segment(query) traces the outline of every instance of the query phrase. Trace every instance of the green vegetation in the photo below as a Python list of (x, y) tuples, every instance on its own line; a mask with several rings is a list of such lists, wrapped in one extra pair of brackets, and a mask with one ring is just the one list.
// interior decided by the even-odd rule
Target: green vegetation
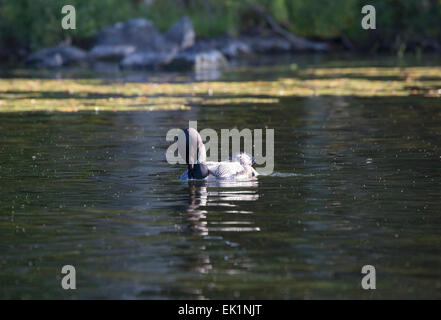
[(415, 95), (438, 98), (441, 96), (441, 67), (382, 67), (378, 68), (366, 67), (357, 68), (308, 68), (300, 70), (292, 77), (282, 77), (274, 81), (212, 82), (162, 83), (112, 83), (91, 79), (59, 79), (32, 79), (26, 78), (0, 79), (0, 112), (49, 111), (69, 112), (86, 111), (171, 110), (188, 109), (196, 105), (216, 105), (265, 104), (278, 103), (281, 98), (293, 96), (299, 97), (322, 96), (395, 97)]
[(77, 20), (77, 30), (63, 31), (60, 26), (62, 5), (68, 4), (63, 0), (0, 0), (0, 48), (11, 50), (18, 48), (32, 51), (48, 46), (57, 44), (68, 36), (73, 38), (74, 43), (82, 47), (88, 47), (92, 38), (103, 26), (136, 17), (146, 17), (153, 20), (162, 32), (182, 15), (187, 15), (191, 17), (198, 37), (210, 37), (228, 33), (236, 35), (251, 28), (264, 27), (264, 22), (250, 7), (255, 3), (260, 5), (282, 25), (292, 32), (301, 36), (331, 39), (342, 37), (349, 41), (357, 48), (374, 50), (379, 49), (389, 49), (402, 52), (407, 49), (422, 50), (432, 43), (441, 43), (441, 0), (373, 0), (368, 2), (376, 7), (377, 15), (377, 31), (364, 31), (360, 26), (361, 16), (361, 7), (367, 3), (361, 0), (340, 0), (336, 1), (318, 0), (246, 0), (242, 1), (232, 0), (155, 0), (148, 6), (144, 0), (107, 0), (103, 1), (81, 0), (71, 0), (67, 3), (76, 6)]

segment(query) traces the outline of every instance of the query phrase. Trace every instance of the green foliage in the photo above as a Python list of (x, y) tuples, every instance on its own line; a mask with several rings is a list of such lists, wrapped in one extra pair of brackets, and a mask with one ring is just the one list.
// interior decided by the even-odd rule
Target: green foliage
[[(202, 6), (203, 10), (202, 11), (200, 6), (195, 6), (191, 7), (188, 13), (193, 22), (196, 34), (200, 37), (206, 38), (227, 33), (234, 34), (238, 33), (240, 22), (240, 10), (242, 6), (238, 0), (210, 1), (205, 0), (205, 4)], [(204, 2), (204, 0), (194, 1), (195, 3)]]
[[(441, 5), (441, 1), (437, 0), (425, 0), (421, 1), (411, 0), (373, 0), (368, 3), (372, 5), (376, 8), (376, 21), (377, 29), (374, 31), (365, 31), (359, 27), (359, 20), (357, 20), (345, 31), (345, 35), (352, 39), (358, 46), (366, 46), (388, 48), (393, 50), (399, 52), (406, 48), (409, 44), (418, 45), (428, 39), (441, 42)], [(360, 8), (367, 3), (360, 0), (358, 7)]]
[[(164, 31), (181, 16), (188, 15), (192, 20), (198, 37), (212, 37), (226, 33), (237, 34), (248, 27), (264, 25), (264, 21), (251, 8), (250, 4), (255, 3), (259, 4), (280, 23), (294, 33), (302, 36), (323, 38), (327, 39), (344, 36), (358, 46), (374, 46), (391, 47), (401, 51), (409, 43), (414, 43), (428, 38), (441, 42), (441, 0), (373, 0), (369, 1), (359, 0), (194, 0), (154, 0), (152, 5), (147, 5), (144, 0), (71, 0), (67, 2), (76, 7), (77, 30), (62, 30), (61, 25), (61, 7), (66, 4), (66, 0), (0, 0), (0, 47), (21, 47), (32, 51), (44, 47), (57, 44), (67, 36), (73, 37), (74, 43), (86, 46), (92, 38), (103, 26), (137, 17), (145, 17), (151, 19), (160, 30)], [(362, 18), (361, 9), (366, 4), (375, 5), (377, 16), (377, 30), (373, 31), (362, 30), (360, 23)]]
[(150, 7), (144, 7), (145, 16), (153, 21), (160, 31), (165, 31), (171, 24), (185, 14), (190, 17), (193, 23), (197, 36), (202, 38), (211, 37), (223, 34), (227, 32), (233, 33), (237, 33), (238, 29), (241, 9), (243, 5), (240, 1), (234, 0), (168, 0), (156, 0)]
[(335, 37), (341, 35), (354, 21), (361, 16), (355, 14), (357, 11), (358, 0), (332, 1), (323, 0), (307, 1), (294, 0), (287, 3), (287, 10), (289, 13), (289, 18), (292, 23), (292, 31), (304, 36), (317, 36), (327, 38)]
[(34, 50), (47, 46), (56, 44), (69, 35), (80, 41), (84, 39), (92, 37), (102, 26), (132, 17), (136, 13), (131, 3), (125, 0), (109, 0), (101, 1), (79, 0), (71, 0), (67, 3), (76, 7), (77, 30), (63, 30), (61, 27), (61, 20), (63, 16), (60, 9), (66, 4), (66, 1), (60, 0), (0, 0), (1, 11), (0, 12), (0, 42), (12, 45), (18, 45)]
[(264, 1), (260, 1), (265, 7), (269, 8), (269, 9), (273, 16), (277, 21), (284, 22), (284, 23), (288, 22), (290, 17), (287, 9), (290, 1), (284, 0), (274, 0), (270, 1), (266, 0)]

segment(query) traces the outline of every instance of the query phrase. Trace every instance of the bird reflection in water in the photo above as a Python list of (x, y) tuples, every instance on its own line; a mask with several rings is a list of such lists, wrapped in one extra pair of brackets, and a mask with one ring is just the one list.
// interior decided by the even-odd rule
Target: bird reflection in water
[[(186, 220), (189, 224), (188, 229), (191, 233), (202, 236), (204, 240), (219, 241), (231, 248), (239, 247), (239, 243), (228, 239), (228, 235), (232, 232), (259, 232), (260, 228), (256, 225), (252, 218), (253, 212), (248, 210), (244, 210), (240, 208), (244, 201), (256, 201), (259, 199), (258, 188), (258, 178), (252, 180), (242, 181), (215, 180), (211, 181), (188, 181), (189, 201), (186, 212), (188, 213)], [(210, 244), (203, 241), (192, 248), (199, 252), (192, 262), (190, 268), (200, 273), (207, 274), (215, 269), (215, 265), (210, 253)], [(254, 264), (251, 259), (242, 253), (240, 257), (232, 256), (223, 257), (231, 263), (231, 267), (224, 271), (230, 274), (235, 274), (240, 273)]]
[[(255, 201), (259, 199), (259, 195), (257, 191), (258, 181), (256, 177), (256, 179), (244, 181), (221, 180), (207, 181), (188, 181), (189, 187), (189, 204), (187, 208), (187, 213), (189, 213), (188, 220), (191, 224), (190, 229), (196, 233), (207, 237), (210, 231), (239, 232), (256, 231), (260, 231), (260, 228), (255, 226), (253, 221), (239, 219), (224, 221), (207, 221), (208, 208), (213, 209), (220, 207), (226, 214), (252, 214), (252, 211), (242, 210), (236, 208), (240, 205), (235, 202), (244, 201)], [(228, 207), (227, 211), (224, 207)], [(216, 213), (220, 212), (216, 210)]]

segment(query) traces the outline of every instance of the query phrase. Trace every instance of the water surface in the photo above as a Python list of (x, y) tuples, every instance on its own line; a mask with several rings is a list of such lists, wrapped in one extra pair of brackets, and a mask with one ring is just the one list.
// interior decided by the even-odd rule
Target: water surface
[[(441, 102), (436, 94), (441, 76), (431, 75), (432, 86), (425, 85), (412, 95), (364, 95), (337, 94), (258, 96), (277, 100), (263, 103), (232, 101), (201, 105), (190, 102), (186, 109), (148, 111), (0, 112), (0, 298), (38, 298), (214, 299), (409, 298), (441, 298)], [(198, 120), (198, 129), (247, 128), (273, 128), (275, 132), (275, 173), (248, 182), (190, 182), (177, 180), (185, 167), (166, 163), (165, 152), (170, 144), (164, 139), (168, 129), (187, 126), (189, 120)], [(305, 78), (292, 63), (288, 66), (241, 67), (222, 74), (221, 79), (230, 82), (277, 79), (290, 77)], [(68, 264), (76, 267), (78, 289), (68, 292), (61, 288), (61, 267)], [(369, 263), (377, 269), (377, 291), (361, 290), (361, 268)], [(394, 81), (401, 74), (373, 74), (361, 69), (344, 76), (356, 79)], [(342, 67), (345, 59), (301, 60), (298, 68)], [(360, 67), (380, 66), (379, 61), (353, 60), (352, 65)], [(318, 72), (313, 78), (340, 78), (340, 74), (324, 75)], [(11, 92), (3, 92), (3, 99), (15, 104)], [(54, 106), (63, 102), (63, 95), (52, 96)]]

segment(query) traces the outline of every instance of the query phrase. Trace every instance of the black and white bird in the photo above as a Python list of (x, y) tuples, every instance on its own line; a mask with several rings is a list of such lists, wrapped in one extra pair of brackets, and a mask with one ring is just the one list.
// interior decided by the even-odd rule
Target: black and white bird
[(234, 155), (230, 161), (214, 162), (210, 161), (206, 161), (206, 150), (201, 137), (197, 130), (193, 128), (189, 128), (182, 131), (178, 138), (178, 152), (182, 159), (185, 159), (187, 166), (187, 170), (180, 177), (181, 180), (196, 179), (211, 179), (209, 178), (219, 179), (244, 180), (252, 178), (259, 175), (253, 167), (253, 160), (251, 156), (245, 153), (239, 153)]

